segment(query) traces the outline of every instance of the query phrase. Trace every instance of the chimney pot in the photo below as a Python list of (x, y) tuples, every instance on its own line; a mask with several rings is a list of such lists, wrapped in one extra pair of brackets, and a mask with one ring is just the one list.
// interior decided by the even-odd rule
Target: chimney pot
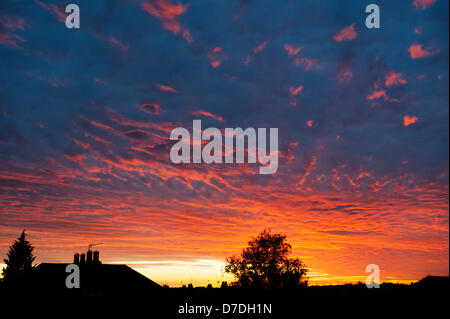
[(100, 262), (99, 257), (99, 251), (94, 251), (93, 256), (93, 262), (97, 264), (101, 263)]
[(79, 253), (75, 253), (74, 255), (74, 259), (73, 263), (75, 264), (79, 264), (80, 260), (80, 256)]
[(88, 250), (87, 254), (87, 258), (86, 262), (88, 263), (92, 263), (93, 257), (92, 251)]

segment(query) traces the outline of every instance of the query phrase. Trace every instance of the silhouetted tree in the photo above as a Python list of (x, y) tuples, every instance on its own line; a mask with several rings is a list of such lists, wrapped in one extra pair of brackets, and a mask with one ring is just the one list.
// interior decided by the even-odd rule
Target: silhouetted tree
[(306, 286), (308, 281), (306, 275), (308, 270), (303, 262), (300, 258), (288, 258), (292, 248), (286, 241), (286, 235), (278, 234), (272, 234), (269, 230), (265, 230), (257, 236), (251, 239), (248, 243), (248, 247), (243, 249), (240, 257), (233, 256), (226, 259), (225, 272), (233, 274), (237, 280), (237, 284), (241, 286), (278, 288), (279, 287), (293, 287)]
[(10, 247), (9, 251), (7, 254), (7, 259), (4, 259), (4, 263), (6, 264), (6, 268), (3, 268), (2, 272), (3, 278), (5, 284), (12, 284), (10, 283), (18, 284), (23, 283), (31, 272), (33, 268), (32, 264), (35, 258), (33, 254), (34, 247), (25, 239), (26, 235), (24, 230), (19, 238), (18, 237)]

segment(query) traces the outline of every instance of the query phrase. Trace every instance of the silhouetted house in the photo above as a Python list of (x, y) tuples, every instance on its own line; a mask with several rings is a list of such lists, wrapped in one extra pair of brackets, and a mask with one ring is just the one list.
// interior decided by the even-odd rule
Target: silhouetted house
[(418, 281), (415, 285), (421, 287), (430, 287), (434, 288), (441, 287), (448, 287), (450, 284), (450, 280), (448, 276), (428, 276)]
[(415, 283), (414, 285), (416, 288), (421, 289), (427, 291), (428, 294), (435, 295), (447, 295), (449, 294), (450, 282), (450, 278), (447, 276), (428, 276)]
[(93, 296), (125, 296), (145, 294), (161, 286), (126, 265), (104, 264), (100, 262), (98, 251), (93, 252), (89, 250), (86, 255), (84, 253), (80, 255), (78, 253), (74, 255), (73, 263), (78, 265), (80, 270), (80, 288), (72, 288), (70, 289), (66, 287), (66, 278), (71, 274), (66, 272), (66, 267), (70, 264), (62, 263), (42, 263), (37, 266), (33, 275), (32, 288), (35, 293), (48, 295)]

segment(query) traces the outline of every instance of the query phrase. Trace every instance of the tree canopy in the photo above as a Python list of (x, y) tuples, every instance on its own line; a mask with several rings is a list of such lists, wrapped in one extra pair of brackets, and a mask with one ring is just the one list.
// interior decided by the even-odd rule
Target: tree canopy
[(21, 234), (10, 247), (5, 260), (4, 258), (4, 263), (6, 264), (6, 268), (3, 268), (2, 273), (4, 282), (9, 283), (13, 282), (16, 283), (23, 282), (26, 276), (31, 272), (33, 267), (32, 264), (35, 259), (33, 253), (34, 247), (26, 239), (26, 235), (24, 230)]
[(248, 243), (248, 247), (243, 249), (240, 257), (231, 256), (226, 259), (225, 272), (233, 274), (237, 280), (237, 284), (241, 286), (278, 288), (281, 287), (293, 287), (306, 286), (308, 282), (307, 275), (308, 270), (303, 261), (299, 258), (287, 258), (291, 253), (292, 247), (286, 240), (286, 235), (278, 234), (272, 234), (269, 230), (265, 230), (257, 236), (251, 239)]

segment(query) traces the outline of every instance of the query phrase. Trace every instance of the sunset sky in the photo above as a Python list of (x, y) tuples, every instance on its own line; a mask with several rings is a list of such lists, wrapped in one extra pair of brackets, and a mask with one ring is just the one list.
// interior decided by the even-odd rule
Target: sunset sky
[[(415, 281), (427, 275), (449, 275), (449, 93), (448, 0), (370, 1), (289, 1), (243, 0), (239, 1), (113, 0), (1, 0), (0, 11), (0, 257), (2, 261), (12, 241), (25, 229), (36, 249), (37, 262), (71, 262), (73, 253), (86, 251), (88, 243), (105, 243), (99, 247), (102, 262), (127, 264), (159, 283), (175, 286), (191, 282), (197, 285), (232, 279), (221, 273), (225, 257), (238, 254), (248, 240), (266, 228), (286, 234), (295, 255), (301, 257), (310, 269), (311, 283), (333, 283), (365, 281), (367, 264), (380, 265), (382, 281)], [(259, 164), (173, 164), (170, 160), (170, 131), (178, 126), (191, 130), (193, 119), (201, 119), (203, 128), (278, 128), (279, 148), (278, 171), (273, 175), (259, 175)], [(66, 29), (64, 7), (71, 2), (81, 6), (81, 29)], [(365, 7), (371, 2), (381, 5), (381, 29), (367, 29)]]

